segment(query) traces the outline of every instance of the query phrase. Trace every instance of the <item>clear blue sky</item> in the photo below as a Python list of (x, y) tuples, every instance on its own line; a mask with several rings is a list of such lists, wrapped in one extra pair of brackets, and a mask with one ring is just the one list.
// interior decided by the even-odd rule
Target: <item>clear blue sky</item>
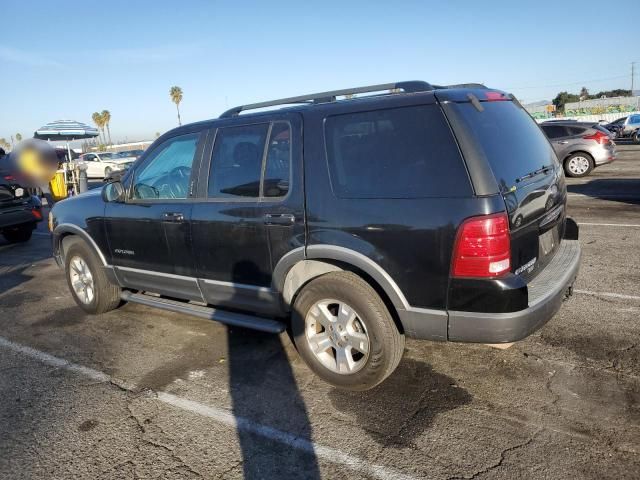
[(60, 118), (91, 122), (91, 112), (107, 109), (112, 113), (111, 129), (114, 140), (150, 138), (177, 125), (176, 114), (167, 92), (172, 85), (179, 85), (185, 91), (181, 110), (184, 123), (215, 117), (228, 106), (267, 99), (351, 86), (420, 78), (435, 83), (481, 82), (513, 92), (526, 102), (552, 98), (559, 90), (578, 91), (583, 84), (593, 92), (607, 88), (630, 88), (630, 61), (640, 61), (638, 16), (626, 9), (615, 13), (612, 4), (600, 1), (436, 1), (363, 1), (276, 1), (260, 2), (228, 1), (77, 1), (3, 0), (0, 39), (0, 138), (19, 132), (26, 137), (43, 124)]

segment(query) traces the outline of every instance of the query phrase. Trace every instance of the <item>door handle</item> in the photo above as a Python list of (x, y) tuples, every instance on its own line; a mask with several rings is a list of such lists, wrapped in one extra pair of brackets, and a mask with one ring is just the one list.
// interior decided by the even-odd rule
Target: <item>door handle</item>
[(166, 212), (162, 214), (162, 217), (164, 221), (177, 222), (181, 222), (184, 220), (184, 216), (182, 213), (178, 212)]
[(556, 143), (560, 144), (565, 145), (563, 144), (567, 144), (570, 142), (566, 141), (559, 141)]
[(267, 225), (285, 225), (292, 226), (295, 222), (295, 216), (291, 214), (264, 214), (264, 223)]

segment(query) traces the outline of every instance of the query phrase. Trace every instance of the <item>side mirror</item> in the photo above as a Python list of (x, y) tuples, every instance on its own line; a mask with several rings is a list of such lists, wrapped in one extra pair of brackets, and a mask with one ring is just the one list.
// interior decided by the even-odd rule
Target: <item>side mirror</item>
[(104, 185), (102, 192), (102, 197), (105, 202), (120, 202), (124, 201), (125, 191), (124, 187), (120, 181), (115, 181)]

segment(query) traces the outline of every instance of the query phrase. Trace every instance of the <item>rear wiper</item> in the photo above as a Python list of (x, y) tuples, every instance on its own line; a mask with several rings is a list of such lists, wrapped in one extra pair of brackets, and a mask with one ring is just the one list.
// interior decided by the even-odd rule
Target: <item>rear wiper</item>
[(522, 181), (536, 176), (542, 173), (546, 173), (550, 170), (552, 169), (552, 165), (547, 165), (549, 166), (544, 166), (539, 169), (535, 170), (520, 177), (516, 179), (517, 184), (518, 183)]

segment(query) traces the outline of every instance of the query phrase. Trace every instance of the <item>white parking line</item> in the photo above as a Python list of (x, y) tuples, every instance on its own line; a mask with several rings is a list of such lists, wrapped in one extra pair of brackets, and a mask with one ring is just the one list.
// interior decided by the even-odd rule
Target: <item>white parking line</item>
[(630, 224), (608, 223), (600, 223), (582, 222), (578, 222), (578, 225), (595, 226), (601, 226), (622, 227), (640, 227), (640, 224)]
[(606, 297), (633, 300), (640, 300), (640, 296), (621, 294), (617, 293), (603, 292), (597, 292), (585, 290), (575, 289), (572, 291), (575, 293), (595, 296), (599, 296)]
[[(324, 446), (289, 433), (264, 425), (256, 423), (249, 419), (235, 416), (227, 410), (207, 405), (180, 397), (166, 392), (155, 392), (157, 400), (174, 407), (209, 418), (218, 423), (233, 427), (239, 430), (245, 431), (313, 455), (322, 460), (344, 466), (365, 475), (382, 480), (417, 480), (417, 478), (403, 473), (394, 469), (371, 463), (333, 448)], [(103, 382), (112, 382), (125, 389), (132, 391), (134, 387), (115, 380), (107, 374), (94, 369), (77, 364), (24, 345), (19, 344), (0, 336), (0, 346), (29, 357), (47, 365), (77, 373), (96, 381)]]
[(629, 199), (639, 199), (640, 195), (636, 194), (613, 193), (609, 194), (593, 194), (571, 193), (566, 194), (570, 197), (582, 197), (594, 199), (606, 199), (610, 198)]

